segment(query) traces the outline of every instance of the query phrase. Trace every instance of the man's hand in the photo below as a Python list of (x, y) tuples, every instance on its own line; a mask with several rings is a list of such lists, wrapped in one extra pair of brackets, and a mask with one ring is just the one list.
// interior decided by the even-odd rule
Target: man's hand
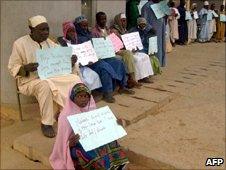
[(30, 63), (28, 64), (23, 66), (25, 72), (32, 72), (37, 71), (37, 69), (39, 65), (38, 63)]
[(132, 49), (132, 53), (135, 53), (139, 50), (137, 46), (136, 49)]
[(74, 65), (77, 61), (77, 56), (76, 55), (72, 55), (71, 59), (72, 67), (74, 66)]
[(73, 131), (69, 138), (69, 147), (73, 147), (74, 146), (78, 143), (80, 138), (79, 134), (74, 134)]
[(90, 61), (88, 62), (88, 66), (92, 65), (94, 63)]

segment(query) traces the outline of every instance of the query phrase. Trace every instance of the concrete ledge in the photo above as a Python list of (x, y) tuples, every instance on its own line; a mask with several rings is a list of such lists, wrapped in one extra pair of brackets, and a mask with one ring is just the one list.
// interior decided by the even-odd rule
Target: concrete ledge
[(14, 140), (13, 144), (13, 148), (18, 151), (20, 152), (30, 159), (34, 161), (39, 161), (44, 165), (50, 168), (51, 168), (49, 161), (49, 155), (51, 154), (53, 145), (55, 140), (55, 138), (50, 139), (43, 136), (40, 130), (35, 130), (31, 132), (23, 135)]

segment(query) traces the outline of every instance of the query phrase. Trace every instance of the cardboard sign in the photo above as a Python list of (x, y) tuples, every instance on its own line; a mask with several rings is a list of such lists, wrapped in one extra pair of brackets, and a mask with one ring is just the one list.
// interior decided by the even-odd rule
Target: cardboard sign
[(71, 46), (73, 51), (72, 50), (72, 54), (76, 55), (78, 60), (76, 61), (79, 63), (83, 66), (88, 65), (89, 62), (93, 62), (94, 63), (98, 61), (98, 58), (96, 53), (92, 45), (91, 41), (86, 41), (88, 42), (85, 42), (81, 44), (74, 45), (70, 44), (67, 45), (70, 46)]
[(143, 45), (141, 41), (141, 39), (139, 33), (140, 32), (135, 32), (131, 33), (125, 34), (121, 36), (126, 49), (131, 51), (131, 50), (139, 48), (137, 49), (141, 50), (143, 49)]
[(121, 50), (124, 46), (122, 41), (121, 40), (116, 34), (113, 33), (108, 36), (110, 39), (113, 45), (115, 53), (116, 52), (117, 52)]
[(38, 69), (38, 74), (41, 80), (42, 79), (47, 79), (47, 78), (61, 75), (70, 74), (72, 71), (71, 65), (72, 49), (71, 47), (55, 47), (57, 48), (40, 49), (36, 51), (36, 56), (38, 64), (39, 64)]
[(91, 111), (82, 113), (69, 116), (67, 118), (75, 134), (79, 134), (80, 135), (80, 139), (79, 141), (83, 147), (85, 151), (89, 151), (109, 143), (123, 137), (123, 136), (127, 135), (126, 131), (123, 128), (123, 127), (117, 124), (117, 120), (116, 118), (108, 106), (107, 106)]
[(107, 58), (115, 57), (115, 54), (113, 45), (110, 39), (108, 38), (110, 37), (106, 37), (106, 39), (104, 38), (92, 38), (92, 42), (95, 50), (98, 57), (98, 58), (102, 59)]

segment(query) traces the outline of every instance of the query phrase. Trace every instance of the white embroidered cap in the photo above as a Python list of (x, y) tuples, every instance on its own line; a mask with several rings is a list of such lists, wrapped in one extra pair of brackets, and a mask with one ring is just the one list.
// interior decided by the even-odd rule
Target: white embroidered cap
[(42, 23), (47, 23), (47, 19), (43, 16), (39, 15), (35, 16), (34, 16), (28, 19), (28, 22), (29, 26), (33, 27), (33, 28)]

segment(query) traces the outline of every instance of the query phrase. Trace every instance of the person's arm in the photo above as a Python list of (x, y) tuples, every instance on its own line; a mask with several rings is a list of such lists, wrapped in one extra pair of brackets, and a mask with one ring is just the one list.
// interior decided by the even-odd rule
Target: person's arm
[(31, 72), (36, 71), (38, 66), (38, 63), (33, 63), (25, 64), (24, 66), (22, 59), (22, 55), (23, 55), (20, 48), (16, 42), (13, 45), (13, 47), (11, 55), (9, 59), (8, 68), (11, 75), (16, 78), (17, 77), (19, 76), (24, 77), (28, 76), (30, 71)]

